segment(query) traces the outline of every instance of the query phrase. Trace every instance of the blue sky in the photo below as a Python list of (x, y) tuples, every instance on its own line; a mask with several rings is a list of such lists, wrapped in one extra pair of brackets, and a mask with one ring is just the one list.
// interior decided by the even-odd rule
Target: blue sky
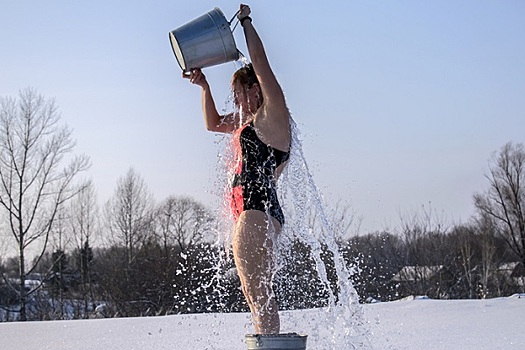
[[(395, 227), (403, 213), (412, 213), (424, 205), (443, 213), (450, 222), (465, 221), (474, 213), (471, 196), (487, 187), (485, 176), (490, 155), (508, 141), (525, 142), (525, 1), (415, 1), (288, 1), (266, 0), (251, 2), (253, 22), (262, 37), (273, 68), (285, 92), (290, 110), (302, 131), (306, 156), (317, 182), (328, 202), (343, 199), (363, 218), (361, 233)], [(117, 180), (131, 166), (142, 175), (158, 201), (170, 195), (189, 195), (211, 206), (217, 200), (213, 186), (217, 173), (217, 143), (220, 138), (204, 130), (200, 108), (200, 90), (180, 78), (180, 71), (169, 45), (168, 32), (218, 6), (229, 20), (240, 4), (233, 1), (29, 1), (0, 1), (0, 96), (15, 96), (28, 85), (57, 101), (64, 122), (74, 129), (76, 152), (90, 155), (93, 165), (89, 173), (95, 184), (102, 204), (113, 194)], [(236, 66), (232, 63), (205, 69), (220, 108), (227, 97), (229, 79)], [(234, 33), (240, 50), (246, 52), (240, 28)]]

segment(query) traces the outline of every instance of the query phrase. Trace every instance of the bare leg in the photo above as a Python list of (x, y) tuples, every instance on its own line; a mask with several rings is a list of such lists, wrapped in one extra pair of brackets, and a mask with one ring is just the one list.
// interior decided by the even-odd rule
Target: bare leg
[(250, 308), (255, 329), (257, 334), (278, 334), (280, 330), (280, 322), (278, 312), (278, 306), (272, 288), (273, 260), (272, 236), (276, 236), (280, 229), (278, 221), (272, 218), (270, 223), (266, 214), (260, 211), (250, 210), (242, 213), (237, 222), (233, 239), (233, 252), (244, 295)]

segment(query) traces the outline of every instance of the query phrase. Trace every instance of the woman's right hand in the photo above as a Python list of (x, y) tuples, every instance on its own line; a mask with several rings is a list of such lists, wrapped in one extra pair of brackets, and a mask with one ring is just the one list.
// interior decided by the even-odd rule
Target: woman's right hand
[(189, 73), (183, 71), (182, 76), (183, 78), (191, 80), (190, 81), (190, 82), (203, 88), (205, 88), (208, 84), (206, 78), (206, 76), (202, 73), (201, 69), (191, 69)]

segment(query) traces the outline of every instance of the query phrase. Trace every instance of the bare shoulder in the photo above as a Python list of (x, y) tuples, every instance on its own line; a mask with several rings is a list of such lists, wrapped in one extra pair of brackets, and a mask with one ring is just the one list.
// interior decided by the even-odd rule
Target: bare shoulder
[(288, 151), (290, 143), (290, 115), (288, 110), (285, 105), (284, 108), (275, 108), (275, 106), (271, 107), (263, 105), (257, 114), (254, 124), (259, 138), (265, 143), (273, 147), (284, 151)]

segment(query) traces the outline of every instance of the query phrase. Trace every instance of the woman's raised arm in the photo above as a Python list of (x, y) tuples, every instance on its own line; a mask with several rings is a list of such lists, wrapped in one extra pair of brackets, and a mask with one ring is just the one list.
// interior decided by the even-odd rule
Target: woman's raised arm
[(211, 91), (211, 89), (207, 81), (205, 76), (200, 69), (192, 69), (189, 74), (183, 72), (183, 78), (189, 79), (191, 83), (200, 86), (202, 90), (201, 95), (202, 107), (206, 129), (210, 131), (226, 133), (233, 131), (234, 127), (233, 122), (229, 116), (221, 115), (218, 113)]
[(242, 4), (238, 16), (238, 17), (243, 27), (250, 58), (256, 74), (259, 81), (265, 102), (275, 105), (275, 107), (282, 107), (286, 108), (284, 94), (271, 68), (262, 42), (252, 23), (252, 20), (249, 16), (251, 12), (249, 6)]

